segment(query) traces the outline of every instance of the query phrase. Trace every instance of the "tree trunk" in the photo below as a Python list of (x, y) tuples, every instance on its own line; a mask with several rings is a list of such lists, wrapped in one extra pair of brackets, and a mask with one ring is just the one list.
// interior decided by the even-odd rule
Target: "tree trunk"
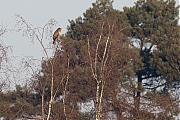
[(48, 113), (47, 120), (51, 119), (50, 118), (50, 116), (52, 108), (53, 96), (54, 82), (54, 68), (52, 62), (51, 63), (51, 75), (52, 73), (51, 80), (51, 89), (50, 93), (51, 91), (49, 104)]
[(97, 81), (96, 92), (96, 120), (99, 120), (100, 118), (100, 110), (98, 109), (99, 107), (99, 93), (100, 83), (101, 82)]
[(46, 119), (45, 118), (44, 114), (45, 116), (44, 108), (44, 93), (45, 93), (44, 89), (43, 89), (41, 97), (42, 101), (41, 100), (42, 104), (41, 102), (42, 106), (42, 120)]
[(137, 118), (139, 116), (140, 102), (141, 91), (142, 83), (142, 76), (139, 72), (137, 76), (138, 76), (138, 81), (137, 92), (134, 99), (134, 103), (135, 109), (134, 118)]
[[(63, 97), (62, 98), (63, 99), (63, 112), (64, 112), (64, 116), (65, 118), (64, 119), (67, 120), (67, 114), (66, 114), (66, 103), (65, 103), (65, 99), (66, 99), (67, 86), (69, 81), (69, 57), (68, 57), (68, 63), (67, 64), (68, 64), (67, 77), (66, 77), (66, 83), (65, 83), (65, 87), (63, 91)], [(68, 55), (69, 56), (69, 55)]]

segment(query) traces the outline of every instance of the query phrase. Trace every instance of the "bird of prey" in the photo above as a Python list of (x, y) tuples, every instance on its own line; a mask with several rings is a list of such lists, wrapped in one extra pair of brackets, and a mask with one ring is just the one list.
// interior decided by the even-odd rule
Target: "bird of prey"
[(63, 29), (59, 28), (54, 32), (53, 37), (53, 44), (55, 44), (55, 42), (59, 40), (61, 35), (61, 30)]

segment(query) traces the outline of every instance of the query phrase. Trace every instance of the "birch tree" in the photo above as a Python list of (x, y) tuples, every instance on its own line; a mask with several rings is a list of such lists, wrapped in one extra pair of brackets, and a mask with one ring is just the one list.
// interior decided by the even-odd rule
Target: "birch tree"
[[(17, 22), (16, 27), (19, 29), (16, 31), (21, 31), (23, 32), (23, 36), (27, 37), (33, 41), (33, 40), (37, 40), (41, 46), (43, 51), (45, 55), (45, 59), (50, 63), (50, 66), (51, 74), (44, 74), (46, 78), (46, 77), (51, 79), (50, 84), (50, 97), (48, 105), (47, 120), (51, 119), (50, 118), (51, 113), (52, 109), (52, 104), (54, 99), (56, 95), (56, 91), (54, 89), (54, 77), (55, 79), (54, 72), (54, 66), (55, 62), (54, 59), (51, 59), (51, 57), (48, 53), (48, 48), (46, 48), (44, 41), (45, 39), (49, 39), (51, 40), (53, 39), (49, 36), (54, 32), (52, 30), (53, 26), (57, 24), (57, 23), (54, 19), (50, 19), (41, 29), (41, 27), (33, 28), (33, 26), (29, 23), (21, 16), (17, 14), (15, 14), (16, 20)], [(42, 119), (45, 119), (45, 109), (44, 104), (45, 104), (44, 100), (45, 92), (45, 87), (47, 83), (46, 79), (41, 79), (43, 81), (40, 81), (40, 86), (42, 91), (41, 95), (42, 103)], [(52, 52), (52, 57), (54, 57), (56, 55), (56, 51)]]

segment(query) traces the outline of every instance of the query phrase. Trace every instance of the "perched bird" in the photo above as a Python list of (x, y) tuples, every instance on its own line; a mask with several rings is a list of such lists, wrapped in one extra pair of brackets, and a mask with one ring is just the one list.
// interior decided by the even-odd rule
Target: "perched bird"
[(63, 29), (59, 28), (54, 32), (53, 37), (53, 44), (55, 44), (55, 42), (59, 40), (61, 35), (61, 30)]

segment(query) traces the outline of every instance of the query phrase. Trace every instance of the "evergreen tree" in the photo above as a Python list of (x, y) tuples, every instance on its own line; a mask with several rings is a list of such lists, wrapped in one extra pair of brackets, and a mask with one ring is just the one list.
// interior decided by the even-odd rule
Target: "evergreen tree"
[[(93, 78), (92, 72), (92, 68), (94, 69), (98, 79), (100, 82), (102, 78), (106, 83), (104, 87), (103, 100), (104, 104), (101, 112), (104, 113), (110, 111), (116, 107), (114, 102), (117, 102), (116, 97), (119, 93), (120, 88), (119, 85), (123, 82), (129, 80), (123, 78), (124, 76), (128, 77), (133, 76), (131, 67), (132, 61), (130, 60), (134, 59), (136, 50), (129, 48), (129, 41), (128, 36), (130, 32), (126, 28), (130, 27), (129, 26), (126, 15), (120, 11), (114, 9), (112, 5), (112, 1), (108, 0), (103, 1), (97, 0), (93, 5), (93, 7), (85, 11), (83, 19), (82, 17), (77, 18), (76, 21), (70, 21), (70, 26), (68, 26), (68, 31), (65, 37), (70, 37), (76, 48), (76, 54), (78, 57), (79, 64), (75, 67), (75, 71), (79, 73), (71, 76), (76, 76), (74, 78), (74, 82), (70, 88), (75, 88), (76, 92), (79, 96), (83, 95), (82, 97), (84, 102), (87, 101), (92, 100), (96, 101), (97, 94), (96, 90), (96, 85), (98, 86), (99, 83)], [(108, 58), (102, 73), (101, 68), (104, 63), (103, 59), (104, 54), (104, 50), (106, 45), (108, 45), (107, 53), (104, 56)], [(116, 111), (117, 117), (120, 112)], [(104, 119), (109, 116), (105, 115), (103, 117)], [(122, 109), (121, 105), (117, 106)], [(92, 54), (89, 57), (88, 53)], [(78, 85), (80, 89), (76, 88)], [(102, 91), (103, 87), (99, 90)], [(92, 63), (93, 67), (90, 67)], [(90, 87), (86, 87), (87, 84)], [(98, 104), (95, 101), (94, 104)], [(88, 47), (90, 48), (88, 52)], [(120, 119), (121, 116), (117, 118)], [(74, 41), (76, 41), (76, 45)], [(89, 47), (88, 45), (89, 40)]]
[[(131, 31), (132, 35), (131, 36), (135, 42), (137, 43), (133, 45), (139, 49), (140, 61), (136, 61), (136, 65), (134, 67), (135, 71), (138, 81), (138, 86), (137, 91), (135, 97), (135, 103), (136, 115), (139, 114), (140, 106), (140, 100), (142, 89), (142, 82), (144, 81), (149, 88), (151, 88), (150, 86), (155, 81), (152, 79), (161, 78), (159, 82), (163, 84), (163, 80), (165, 80), (169, 83), (172, 83), (173, 80), (178, 80), (180, 76), (179, 71), (180, 67), (179, 58), (179, 53), (180, 49), (178, 27), (178, 7), (175, 6), (175, 0), (140, 0), (136, 2), (134, 7), (130, 8), (123, 8), (127, 16), (132, 27)], [(153, 88), (154, 90), (158, 87), (163, 85), (157, 85)]]
[[(64, 118), (73, 119), (100, 119), (108, 119), (110, 114), (118, 119), (157, 119), (170, 119), (170, 117), (167, 113), (175, 114), (174, 110), (178, 107), (176, 103), (171, 103), (172, 99), (171, 95), (160, 91), (155, 90), (160, 86), (165, 86), (170, 87), (169, 85), (175, 81), (179, 80), (179, 32), (172, 32), (178, 30), (177, 20), (178, 10), (173, 0), (166, 1), (160, 0), (140, 0), (131, 8), (124, 8), (124, 12), (122, 12), (113, 8), (111, 0), (97, 0), (92, 7), (86, 10), (82, 17), (78, 17), (75, 21), (71, 20), (66, 34), (61, 43), (62, 50), (56, 50), (57, 55), (52, 58), (54, 62), (54, 83), (55, 101), (52, 106), (52, 111), (51, 115), (52, 119)], [(42, 69), (39, 74), (35, 75), (34, 84), (34, 89), (37, 93), (37, 96), (44, 96), (45, 103), (49, 102), (50, 92), (50, 84), (51, 70), (49, 60), (44, 60), (42, 63)], [(144, 108), (150, 105), (148, 104), (142, 105), (140, 100), (142, 93), (145, 89), (144, 86), (149, 89), (153, 89), (153, 92), (148, 92), (143, 99), (154, 106), (158, 108), (160, 107), (164, 118), (160, 115), (155, 114), (149, 109)], [(95, 106), (92, 110), (86, 113), (81, 113), (79, 103), (85, 103), (93, 100)], [(99, 102), (102, 99), (102, 103), (99, 111), (94, 110)], [(66, 88), (66, 98), (63, 102), (63, 95)], [(153, 85), (156, 81), (162, 84), (160, 85)], [(48, 106), (44, 104), (45, 114)], [(137, 77), (138, 82), (137, 85), (134, 81)], [(66, 108), (66, 115), (64, 115), (64, 108)], [(44, 98), (40, 97), (38, 103)], [(100, 89), (97, 93), (97, 85)], [(141, 109), (140, 105), (144, 106)], [(97, 100), (97, 96), (100, 98)]]
[(31, 93), (29, 89), (25, 86), (23, 87), (19, 85), (16, 85), (16, 90), (12, 91), (8, 91), (0, 94), (0, 113), (0, 117), (3, 117), (5, 119), (11, 119), (23, 117), (23, 116), (29, 118), (27, 117), (31, 117), (33, 115), (35, 116), (39, 114), (39, 110), (40, 110), (38, 106), (39, 105), (37, 96), (36, 95), (36, 94)]

